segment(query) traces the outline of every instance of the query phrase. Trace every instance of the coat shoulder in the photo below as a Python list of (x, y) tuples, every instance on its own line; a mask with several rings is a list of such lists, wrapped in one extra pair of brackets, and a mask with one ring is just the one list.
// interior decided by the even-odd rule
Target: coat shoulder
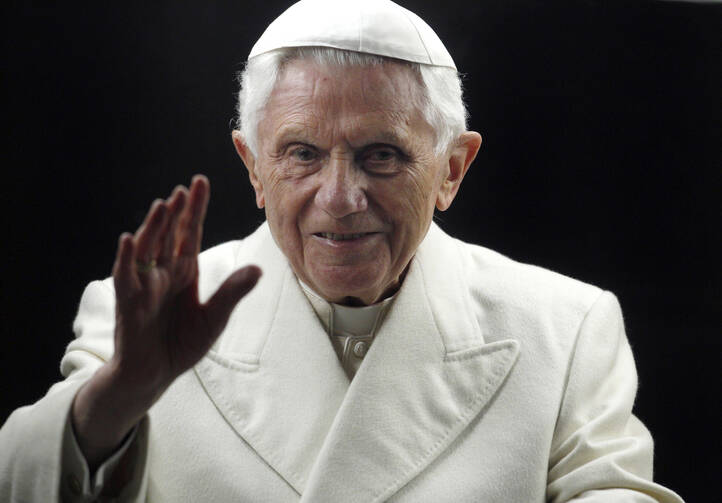
[(481, 289), (502, 297), (507, 296), (514, 298), (532, 298), (537, 301), (544, 299), (555, 302), (579, 304), (588, 308), (603, 291), (596, 286), (537, 265), (520, 262), (482, 246), (455, 240), (470, 273), (470, 288)]
[(519, 309), (526, 309), (544, 312), (566, 311), (570, 314), (575, 313), (581, 316), (585, 315), (603, 292), (599, 287), (536, 265), (522, 263), (482, 246), (455, 240), (461, 259), (465, 265), (464, 269), (468, 272), (468, 287), (471, 294), (476, 298)]
[(449, 237), (449, 246), (453, 248), (465, 282), (465, 288), (472, 299), (477, 318), (482, 322), (492, 319), (505, 321), (504, 326), (516, 327), (516, 333), (528, 333), (520, 328), (536, 330), (544, 328), (564, 339), (573, 338), (585, 317), (603, 293), (600, 288), (542, 267), (519, 262), (490, 249)]

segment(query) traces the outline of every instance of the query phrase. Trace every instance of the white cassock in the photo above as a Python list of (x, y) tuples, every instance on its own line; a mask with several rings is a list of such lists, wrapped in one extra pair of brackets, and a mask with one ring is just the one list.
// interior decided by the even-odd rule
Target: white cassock
[[(492, 251), (455, 240), (432, 224), (352, 381), (348, 377), (322, 323), (265, 224), (246, 239), (223, 244), (200, 254), (200, 298), (207, 298), (234, 269), (256, 262), (265, 272), (256, 288), (239, 304), (215, 347), (193, 368), (178, 378), (149, 412), (125, 448), (123, 466), (129, 479), (118, 497), (118, 501), (379, 502), (622, 502), (681, 501), (674, 493), (652, 482), (652, 438), (631, 412), (637, 386), (636, 373), (617, 301), (611, 293), (540, 268), (517, 263)], [(67, 501), (82, 501), (83, 463), (75, 461), (67, 444), (70, 404), (78, 388), (112, 354), (114, 300), (111, 280), (91, 283), (84, 293), (75, 326), (78, 338), (70, 344), (61, 366), (66, 381), (56, 384), (40, 402), (14, 412), (0, 432), (0, 501), (58, 501), (60, 491)], [(107, 492), (114, 481), (101, 480)]]

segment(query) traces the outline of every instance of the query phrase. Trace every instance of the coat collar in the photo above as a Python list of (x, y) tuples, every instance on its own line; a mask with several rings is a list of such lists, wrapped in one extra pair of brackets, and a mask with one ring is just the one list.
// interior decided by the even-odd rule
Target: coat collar
[(411, 264), (403, 285), (359, 370), (350, 384), (324, 331), (265, 224), (244, 242), (237, 266), (254, 261), (265, 271), (260, 284), (237, 307), (220, 341), (194, 369), (209, 396), (236, 432), (306, 501), (386, 500), (433, 461), (485, 406), (500, 387), (518, 355), (518, 343), (504, 340), (486, 345), (472, 310), (459, 261), (459, 243), (451, 239), (433, 224)]

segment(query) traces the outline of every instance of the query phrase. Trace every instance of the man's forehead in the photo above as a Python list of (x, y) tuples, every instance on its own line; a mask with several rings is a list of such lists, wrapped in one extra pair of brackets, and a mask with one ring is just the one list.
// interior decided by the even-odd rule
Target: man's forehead
[(385, 121), (347, 121), (338, 128), (333, 128), (329, 121), (316, 120), (311, 116), (305, 116), (309, 120), (304, 121), (300, 117), (283, 123), (276, 132), (275, 141), (276, 146), (292, 142), (298, 142), (316, 145), (327, 140), (332, 140), (339, 135), (353, 147), (361, 147), (377, 143), (403, 146), (408, 144), (412, 139), (408, 123), (393, 120)]
[(413, 72), (408, 66), (395, 63), (367, 66), (354, 65), (346, 67), (301, 59), (292, 62), (286, 67), (277, 82), (266, 106), (264, 120), (265, 134), (273, 134), (275, 147), (290, 142), (301, 142), (317, 144), (343, 137), (352, 147), (375, 143), (387, 143), (401, 146), (410, 143), (413, 129), (421, 134), (422, 123), (419, 96), (420, 88)]
[(407, 65), (388, 61), (381, 64), (344, 66), (333, 63), (322, 63), (309, 58), (298, 58), (286, 63), (282, 69), (270, 98), (271, 102), (297, 99), (299, 103), (310, 102), (321, 99), (342, 103), (402, 110), (418, 103), (423, 91), (419, 76)]

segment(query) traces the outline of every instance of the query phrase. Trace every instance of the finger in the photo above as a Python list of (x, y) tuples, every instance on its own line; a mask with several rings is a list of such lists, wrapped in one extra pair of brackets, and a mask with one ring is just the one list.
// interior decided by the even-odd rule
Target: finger
[(164, 226), (167, 215), (167, 206), (165, 202), (161, 200), (155, 200), (148, 213), (144, 222), (135, 235), (136, 260), (147, 263), (152, 261), (155, 257), (156, 245)]
[(165, 227), (159, 240), (159, 250), (157, 260), (159, 264), (172, 260), (177, 240), (177, 232), (179, 219), (185, 207), (188, 196), (188, 190), (181, 186), (177, 186), (174, 190), (167, 202), (168, 210)]
[(224, 329), (232, 311), (237, 304), (256, 284), (261, 275), (261, 269), (255, 265), (251, 265), (238, 270), (229, 276), (208, 301), (203, 306), (212, 336), (215, 337)]
[(210, 192), (210, 186), (207, 178), (202, 175), (196, 175), (193, 179), (191, 186), (187, 207), (181, 220), (181, 240), (179, 244), (178, 254), (182, 256), (185, 255), (197, 255), (200, 251), (204, 221), (206, 213)]
[(137, 283), (137, 277), (135, 273), (135, 250), (133, 236), (129, 233), (123, 233), (120, 237), (115, 262), (113, 268), (113, 275), (116, 294), (117, 298), (126, 298), (134, 290)]

